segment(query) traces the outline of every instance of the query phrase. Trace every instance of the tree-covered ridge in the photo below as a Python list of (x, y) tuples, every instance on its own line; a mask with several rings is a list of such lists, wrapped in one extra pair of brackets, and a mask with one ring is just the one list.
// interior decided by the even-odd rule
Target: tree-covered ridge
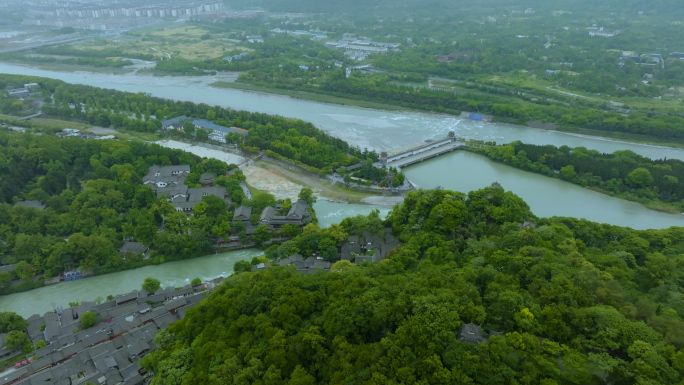
[[(192, 216), (179, 212), (163, 197), (158, 199), (150, 187), (143, 184), (142, 179), (152, 165), (188, 165), (192, 168), (186, 183), (191, 187), (199, 187), (197, 180), (205, 172), (221, 175), (236, 167), (214, 159), (203, 159), (180, 150), (168, 149), (155, 144), (98, 140), (64, 139), (53, 136), (0, 133), (0, 264), (17, 264), (15, 272), (0, 272), (0, 290), (5, 290), (5, 284), (16, 278), (29, 282), (37, 274), (48, 278), (73, 269), (118, 269), (203, 255), (212, 250), (217, 238), (229, 234), (232, 210), (246, 199), (239, 184), (245, 177), (238, 171), (233, 171), (230, 177), (220, 176), (215, 183), (226, 188), (234, 203), (229, 208), (223, 198), (207, 195), (196, 205)], [(153, 257), (143, 262), (140, 256), (123, 256), (117, 251), (127, 239), (152, 245)], [(13, 204), (20, 201), (38, 201), (47, 206), (44, 210)]]
[(664, 159), (652, 160), (628, 150), (620, 150), (610, 154), (600, 153), (595, 150), (589, 150), (583, 147), (571, 148), (567, 146), (556, 147), (552, 145), (538, 145), (524, 144), (517, 141), (506, 145), (474, 150), (496, 160), (515, 167), (553, 177), (558, 177), (576, 184), (598, 188), (624, 198), (646, 202), (664, 202), (670, 204), (679, 212), (684, 211), (684, 162), (677, 159)]
[[(684, 240), (682, 229), (640, 231), (565, 218), (536, 219), (521, 199), (497, 186), (465, 194), (443, 190), (413, 192), (392, 211), (385, 223), (405, 242), (387, 260), (312, 276), (299, 274), (288, 268), (272, 268), (253, 273), (240, 273), (226, 281), (210, 298), (187, 312), (186, 317), (158, 336), (160, 350), (145, 360), (144, 365), (155, 372), (154, 384), (409, 384), (678, 384), (684, 374), (684, 304), (681, 300), (681, 281), (684, 276)], [(492, 331), (486, 341), (475, 346), (459, 340), (459, 327), (470, 322)]]

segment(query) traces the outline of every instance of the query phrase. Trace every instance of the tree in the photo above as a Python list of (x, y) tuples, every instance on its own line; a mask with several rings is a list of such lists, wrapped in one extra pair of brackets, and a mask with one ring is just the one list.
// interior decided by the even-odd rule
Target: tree
[(252, 236), (257, 246), (260, 246), (265, 242), (271, 239), (272, 235), (267, 225), (263, 224), (257, 227), (254, 231), (253, 236)]
[(202, 280), (198, 277), (196, 278), (194, 278), (191, 282), (191, 286), (195, 287), (200, 285), (202, 284)]
[(251, 269), (251, 263), (247, 261), (243, 260), (242, 260), (234, 262), (233, 270), (235, 273), (244, 272), (249, 272)]
[(13, 350), (21, 348), (27, 345), (31, 345), (30, 341), (26, 333), (22, 331), (13, 330), (9, 332), (5, 340), (5, 346), (10, 349)]
[(0, 288), (4, 287), (4, 286), (12, 281), (12, 274), (9, 272), (0, 272)]
[(142, 285), (142, 289), (148, 292), (149, 296), (155, 293), (161, 286), (161, 282), (158, 280), (150, 277), (146, 277)]
[(346, 271), (355, 267), (356, 265), (350, 261), (346, 260), (339, 260), (333, 264), (330, 271), (333, 272), (342, 272)]
[(287, 385), (315, 385), (316, 381), (314, 377), (305, 370), (301, 365), (297, 365), (290, 377), (290, 379), (287, 383)]
[(299, 226), (291, 224), (285, 224), (280, 227), (280, 234), (282, 237), (289, 238), (293, 238), (300, 234), (301, 230)]
[(321, 256), (324, 259), (331, 262), (335, 261), (339, 258), (339, 254), (336, 245), (335, 240), (329, 237), (323, 237), (318, 245), (318, 249)]
[(196, 137), (198, 141), (207, 141), (209, 137), (209, 132), (203, 129), (200, 129), (196, 130)]
[(625, 179), (628, 184), (634, 187), (646, 187), (653, 183), (654, 179), (649, 170), (643, 167), (639, 167), (630, 172)]
[(214, 195), (208, 195), (203, 197), (202, 198), (202, 202), (206, 203), (207, 205), (205, 212), (205, 214), (211, 218), (217, 218), (227, 213), (227, 206), (226, 201)]
[(210, 110), (207, 111), (206, 118), (209, 120), (214, 120), (216, 116), (216, 112), (215, 111), (210, 109)]
[(265, 207), (274, 206), (276, 203), (275, 197), (271, 194), (264, 192), (257, 192), (253, 194), (253, 198), (250, 202), (250, 206), (253, 208), (252, 213), (258, 216), (262, 213), (261, 212)]
[(316, 202), (316, 198), (314, 194), (312, 189), (305, 187), (300, 190), (299, 197), (298, 195), (299, 200), (303, 200), (310, 204), (310, 205)]
[(559, 174), (561, 178), (567, 180), (571, 180), (575, 178), (576, 174), (575, 169), (573, 165), (569, 165), (562, 167)]
[(28, 326), (28, 322), (21, 316), (13, 312), (2, 312), (0, 315), (0, 333), (4, 333), (15, 330), (18, 331), (26, 329)]
[(183, 131), (188, 134), (191, 134), (196, 131), (195, 130), (196, 128), (194, 124), (190, 122), (187, 122), (183, 124)]
[(211, 173), (215, 175), (224, 175), (228, 172), (229, 168), (228, 164), (220, 160), (213, 158), (209, 158), (205, 160), (201, 164), (205, 171)]
[(212, 233), (217, 237), (223, 237), (230, 234), (231, 230), (231, 227), (229, 222), (228, 221), (224, 221), (220, 223), (215, 225), (212, 229)]
[(31, 280), (36, 274), (36, 269), (29, 263), (25, 261), (20, 261), (15, 268), (16, 273), (22, 281), (27, 282)]
[(80, 318), (80, 324), (81, 330), (84, 330), (89, 328), (93, 326), (97, 323), (97, 315), (95, 312), (89, 311), (83, 313)]

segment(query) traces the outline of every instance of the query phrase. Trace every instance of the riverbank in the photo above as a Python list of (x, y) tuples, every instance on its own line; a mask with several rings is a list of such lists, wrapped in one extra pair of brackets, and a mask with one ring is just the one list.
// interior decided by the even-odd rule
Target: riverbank
[[(528, 164), (513, 161), (509, 158), (501, 159), (494, 156), (490, 156), (489, 150), (481, 148), (468, 148), (464, 147), (463, 150), (486, 157), (491, 161), (521, 170), (537, 174), (547, 178), (561, 180), (568, 183), (609, 196), (624, 200), (638, 203), (648, 209), (669, 214), (682, 214), (683, 210), (680, 204), (664, 202), (658, 199), (651, 199), (640, 197), (631, 192), (623, 192), (617, 193), (600, 187), (596, 185), (588, 185), (584, 179), (568, 178), (561, 178), (559, 174), (547, 175), (539, 165), (535, 163), (533, 167), (524, 168), (521, 164)], [(544, 167), (548, 170), (545, 165), (541, 165)], [(573, 167), (573, 173), (575, 172)]]
[[(218, 88), (225, 88), (262, 93), (288, 96), (293, 98), (331, 104), (392, 111), (409, 111), (425, 113), (445, 114), (455, 116), (446, 112), (430, 111), (388, 104), (320, 94), (296, 90), (288, 90), (245, 83), (219, 81), (208, 85)], [(604, 131), (592, 129), (561, 126), (550, 128), (537, 125), (522, 125), (517, 122), (495, 117), (492, 123), (502, 123), (514, 126), (532, 128), (548, 131), (552, 131), (600, 140), (606, 140), (618, 143), (635, 144), (676, 148), (684, 148), (684, 139), (654, 137), (620, 132)]]
[(665, 138), (649, 137), (641, 135), (625, 133), (604, 131), (589, 129), (566, 127), (559, 127), (554, 129), (534, 127), (541, 129), (560, 132), (575, 136), (595, 139), (600, 140), (605, 140), (617, 143), (638, 144), (666, 148), (684, 148), (684, 140), (675, 138)]
[[(112, 274), (115, 273), (133, 270), (149, 266), (156, 266), (168, 263), (178, 262), (188, 260), (196, 259), (213, 255), (220, 253), (250, 249), (255, 249), (255, 243), (239, 244), (228, 246), (216, 246), (213, 254), (190, 255), (185, 258), (176, 260), (166, 260), (165, 256), (160, 255), (150, 258), (141, 260), (115, 267), (101, 267), (94, 269), (93, 274), (84, 279)], [(25, 282), (18, 285), (10, 286), (3, 288), (0, 292), (0, 297), (20, 293), (26, 292), (41, 288), (52, 288), (71, 283), (64, 281), (50, 285), (44, 284), (42, 279), (29, 282)]]
[(15, 65), (41, 69), (42, 70), (53, 71), (68, 72), (73, 73), (82, 72), (117, 75), (128, 74), (135, 72), (135, 68), (131, 68), (130, 66), (124, 67), (97, 67), (88, 65), (68, 64), (60, 64), (56, 62), (48, 63), (36, 63), (28, 61), (14, 60), (3, 59), (4, 61)]
[(393, 111), (422, 111), (394, 105), (375, 102), (351, 99), (296, 90), (289, 90), (267, 87), (244, 83), (219, 81), (208, 85), (218, 88), (226, 88), (280, 95), (289, 96), (293, 98), (307, 100), (324, 103), (365, 108)]
[(107, 296), (130, 292), (135, 289), (139, 290), (145, 278), (150, 277), (160, 280), (162, 288), (184, 286), (190, 283), (193, 278), (200, 278), (204, 283), (220, 277), (229, 277), (233, 272), (233, 264), (240, 260), (250, 260), (254, 257), (263, 256), (263, 251), (252, 248), (207, 255), (199, 258), (168, 262), (160, 265), (147, 266), (114, 273), (86, 278), (57, 285), (43, 287), (32, 291), (19, 293), (0, 297), (0, 308), (9, 311), (13, 311), (25, 317), (29, 317), (33, 314), (42, 314), (59, 306), (68, 307), (69, 302), (93, 301), (98, 297), (106, 298)]
[(495, 182), (499, 183), (504, 189), (511, 192), (526, 201), (533, 213), (540, 218), (561, 217), (569, 217), (641, 230), (652, 229), (661, 229), (684, 226), (684, 215), (674, 215), (649, 209), (638, 203), (603, 194), (563, 180), (520, 169), (491, 159), (483, 155), (468, 151), (456, 151), (410, 166), (402, 170), (408, 179), (419, 186), (426, 189), (442, 188), (465, 193), (490, 186)]

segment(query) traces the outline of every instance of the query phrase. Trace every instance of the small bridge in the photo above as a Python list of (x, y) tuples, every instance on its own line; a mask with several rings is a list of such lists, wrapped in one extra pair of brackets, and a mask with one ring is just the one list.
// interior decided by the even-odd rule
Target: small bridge
[(458, 149), (459, 148), (467, 145), (467, 143), (457, 140), (454, 132), (450, 132), (446, 138), (441, 139), (390, 156), (385, 152), (381, 153), (380, 162), (380, 166), (385, 165), (388, 167), (395, 167), (399, 171), (404, 167), (418, 163)]

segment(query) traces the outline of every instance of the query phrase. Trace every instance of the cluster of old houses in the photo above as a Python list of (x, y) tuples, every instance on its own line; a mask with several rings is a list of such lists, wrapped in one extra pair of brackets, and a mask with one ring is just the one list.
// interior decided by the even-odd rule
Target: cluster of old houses
[[(351, 235), (341, 244), (340, 251), (340, 260), (346, 260), (354, 263), (359, 264), (365, 261), (376, 263), (384, 259), (389, 253), (392, 250), (400, 244), (399, 240), (391, 234), (391, 229), (387, 228), (382, 235), (375, 235), (368, 231), (365, 232), (361, 235)], [(306, 274), (314, 274), (319, 270), (330, 270), (334, 262), (325, 260), (321, 257), (315, 254), (306, 258), (300, 254), (295, 254), (279, 261), (278, 266), (294, 265), (298, 272)], [(252, 271), (264, 269), (271, 266), (267, 263), (262, 263), (253, 266)]]
[(292, 207), (285, 211), (282, 203), (275, 206), (270, 206), (263, 209), (257, 222), (253, 216), (252, 207), (245, 206), (241, 206), (235, 210), (233, 217), (233, 224), (240, 221), (244, 224), (247, 234), (251, 234), (259, 225), (267, 225), (271, 231), (277, 231), (282, 225), (289, 224), (302, 227), (311, 221), (311, 215), (308, 202), (300, 200), (292, 204)]
[(184, 212), (188, 214), (192, 213), (195, 206), (200, 202), (204, 196), (212, 195), (221, 198), (228, 204), (232, 203), (231, 199), (228, 195), (225, 187), (217, 186), (213, 186), (215, 176), (210, 173), (206, 173), (201, 176), (199, 182), (204, 187), (196, 188), (189, 188), (185, 183), (186, 177), (191, 172), (190, 165), (178, 165), (174, 166), (154, 166), (150, 167), (148, 173), (143, 179), (143, 183), (152, 188), (158, 198), (165, 197), (173, 205), (177, 212)]
[[(33, 344), (44, 340), (48, 345), (36, 351), (32, 359), (17, 364), (15, 370), (4, 372), (0, 380), (4, 384), (16, 384), (29, 385), (42, 384), (65, 385), (90, 383), (97, 384), (142, 384), (146, 380), (138, 362), (141, 357), (154, 348), (153, 338), (160, 329), (165, 329), (171, 323), (183, 318), (187, 309), (195, 305), (205, 297), (201, 293), (218, 285), (225, 278), (218, 278), (212, 281), (196, 287), (187, 286), (177, 289), (170, 287), (150, 295), (144, 290), (119, 295), (113, 300), (102, 303), (85, 302), (75, 307), (64, 309), (56, 309), (41, 316), (35, 314), (27, 320), (29, 324), (26, 333)], [(86, 312), (96, 312), (100, 323), (88, 329), (77, 331), (80, 324), (80, 317)], [(11, 350), (5, 348), (0, 351), (0, 359), (8, 359), (21, 354), (21, 349)], [(5, 335), (0, 335), (0, 346), (4, 346)]]
[(225, 135), (232, 133), (243, 135), (247, 134), (249, 131), (236, 127), (227, 127), (218, 125), (206, 119), (200, 119), (190, 118), (186, 116), (181, 116), (162, 121), (162, 130), (169, 130), (174, 129), (183, 132), (185, 123), (191, 123), (195, 129), (200, 129), (209, 131), (209, 139), (222, 143), (226, 143)]

